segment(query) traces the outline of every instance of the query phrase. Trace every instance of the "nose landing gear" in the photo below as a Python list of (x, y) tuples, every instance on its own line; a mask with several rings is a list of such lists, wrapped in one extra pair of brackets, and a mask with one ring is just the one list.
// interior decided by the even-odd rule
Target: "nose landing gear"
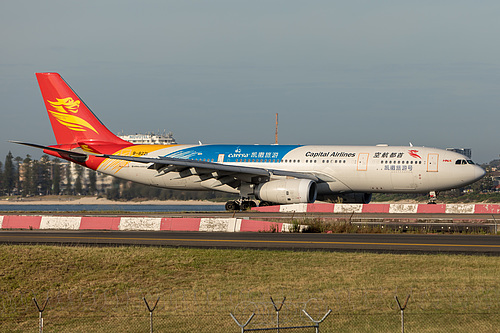
[(431, 191), (429, 194), (429, 200), (428, 204), (436, 204), (437, 196), (437, 192), (435, 191)]
[(256, 207), (257, 205), (255, 201), (254, 200), (246, 199), (238, 199), (240, 200), (230, 201), (226, 202), (225, 207), (226, 211), (238, 211), (241, 209), (242, 211), (251, 209), (252, 207)]

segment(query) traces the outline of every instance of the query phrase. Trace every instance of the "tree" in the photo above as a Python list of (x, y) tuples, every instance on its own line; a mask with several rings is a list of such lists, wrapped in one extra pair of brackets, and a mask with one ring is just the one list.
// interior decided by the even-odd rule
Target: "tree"
[(4, 183), (4, 179), (3, 166), (2, 162), (0, 162), (0, 195), (3, 195), (5, 192)]
[(65, 175), (66, 179), (66, 183), (65, 194), (69, 195), (74, 193), (73, 192), (71, 182), (72, 182), (71, 171), (71, 164), (66, 164)]
[(23, 158), (19, 156), (17, 156), (13, 159), (16, 163), (15, 171), (14, 173), (15, 183), (14, 187), (15, 185), (16, 194), (19, 194), (21, 190), (20, 172), (21, 166), (22, 161), (23, 163)]
[(41, 195), (45, 195), (50, 194), (51, 190), (50, 164), (50, 160), (48, 155), (44, 154), (40, 159), (39, 163), (35, 163), (35, 177), (36, 193)]
[(22, 186), (22, 192), (23, 196), (30, 196), (35, 194), (35, 190), (36, 186), (35, 182), (33, 162), (29, 153), (24, 160), (20, 170), (20, 178)]
[(77, 195), (81, 195), (83, 194), (82, 177), (83, 172), (83, 168), (81, 165), (75, 164), (75, 168), (77, 173), (77, 177), (75, 181), (75, 186), (74, 188)]
[(58, 157), (53, 159), (52, 170), (52, 185), (51, 190), (52, 194), (57, 195), (61, 194), (60, 193), (61, 175), (61, 168)]
[(107, 190), (106, 194), (106, 198), (110, 200), (116, 200), (120, 198), (120, 188), (122, 181), (122, 180), (118, 178), (114, 178), (112, 181), (112, 183), (111, 188)]
[(8, 155), (7, 155), (5, 160), (3, 176), (4, 176), (4, 187), (7, 195), (11, 195), (15, 185), (15, 171), (13, 161), (13, 156), (11, 152), (9, 151)]
[(92, 195), (95, 195), (97, 191), (97, 175), (96, 171), (89, 169), (89, 178), (88, 193)]

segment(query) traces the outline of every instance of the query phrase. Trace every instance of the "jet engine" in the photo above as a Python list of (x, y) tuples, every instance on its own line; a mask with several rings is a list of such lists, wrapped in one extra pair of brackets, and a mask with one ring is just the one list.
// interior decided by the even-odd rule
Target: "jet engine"
[(254, 194), (258, 199), (269, 202), (281, 204), (304, 203), (311, 203), (315, 201), (317, 196), (317, 186), (314, 181), (305, 179), (286, 179), (284, 180), (275, 180), (260, 184), (254, 189)]

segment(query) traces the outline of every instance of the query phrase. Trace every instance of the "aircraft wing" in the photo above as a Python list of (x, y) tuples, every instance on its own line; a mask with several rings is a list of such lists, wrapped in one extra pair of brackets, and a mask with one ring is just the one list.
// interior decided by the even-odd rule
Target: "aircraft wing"
[(167, 157), (159, 157), (155, 158), (151, 157), (135, 157), (131, 156), (109, 155), (105, 154), (96, 156), (100, 157), (142, 163), (153, 163), (149, 168), (159, 170), (166, 167), (177, 166), (182, 169), (189, 168), (201, 169), (199, 173), (216, 172), (225, 172), (238, 175), (271, 177), (272, 175), (281, 176), (286, 176), (304, 179), (309, 179), (315, 181), (319, 181), (318, 177), (312, 174), (274, 169), (240, 166), (229, 165), (217, 163)]
[[(140, 157), (89, 153), (82, 150), (78, 151), (61, 149), (59, 148), (24, 142), (16, 141), (10, 141), (10, 142), (47, 150), (53, 151), (77, 161), (84, 162), (90, 154), (96, 157), (121, 160), (140, 163), (151, 163), (150, 169), (154, 169), (159, 172), (178, 171), (194, 168), (196, 174), (205, 175), (212, 173), (222, 173), (225, 175), (232, 175), (236, 178), (249, 182), (255, 177), (285, 176), (316, 181), (321, 179), (313, 174), (282, 170), (242, 166), (237, 166), (217, 163), (167, 157)], [(221, 175), (217, 175), (213, 178), (221, 177)]]

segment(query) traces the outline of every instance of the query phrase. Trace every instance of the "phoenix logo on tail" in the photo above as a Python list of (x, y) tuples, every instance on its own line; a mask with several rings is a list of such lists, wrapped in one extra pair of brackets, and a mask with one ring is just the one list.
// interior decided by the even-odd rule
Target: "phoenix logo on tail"
[(78, 113), (80, 104), (80, 100), (75, 101), (70, 97), (62, 99), (56, 98), (57, 101), (53, 101), (47, 100), (53, 108), (53, 110), (48, 110), (57, 120), (57, 121), (71, 130), (76, 131), (87, 131), (88, 128), (98, 134), (99, 134), (97, 130), (90, 124), (86, 121), (72, 114)]

